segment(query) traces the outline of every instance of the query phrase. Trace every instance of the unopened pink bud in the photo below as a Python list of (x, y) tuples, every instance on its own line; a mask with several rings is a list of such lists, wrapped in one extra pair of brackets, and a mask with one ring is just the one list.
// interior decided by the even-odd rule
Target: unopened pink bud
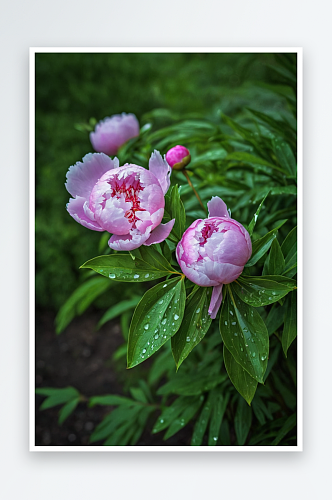
[(183, 146), (179, 145), (177, 145), (169, 150), (166, 154), (166, 159), (167, 163), (171, 166), (172, 169), (177, 170), (182, 170), (189, 164), (191, 160), (191, 156), (189, 150)]

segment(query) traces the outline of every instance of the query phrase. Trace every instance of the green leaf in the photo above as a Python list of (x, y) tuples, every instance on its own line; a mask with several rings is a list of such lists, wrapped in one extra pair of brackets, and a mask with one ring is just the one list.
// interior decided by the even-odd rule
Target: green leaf
[(226, 380), (227, 374), (214, 375), (212, 378), (210, 373), (206, 374), (206, 372), (198, 372), (198, 373), (187, 375), (183, 375), (177, 374), (174, 378), (158, 389), (157, 394), (160, 395), (176, 394), (189, 396), (194, 395), (199, 395), (212, 389)]
[(295, 158), (290, 145), (286, 142), (282, 140), (278, 139), (273, 140), (274, 151), (280, 166), (292, 176), (296, 176), (297, 167)]
[(141, 298), (142, 297), (136, 296), (135, 295), (132, 299), (126, 300), (121, 301), (116, 304), (107, 310), (100, 320), (97, 325), (97, 329), (99, 329), (102, 325), (111, 320), (115, 318), (125, 312), (132, 309), (137, 305)]
[(251, 276), (249, 277), (241, 275), (236, 281), (231, 284), (232, 288), (240, 299), (249, 305), (256, 307), (268, 305), (278, 301), (283, 297), (296, 288), (296, 281), (282, 276), (272, 276), (266, 275), (259, 277)]
[(238, 161), (246, 164), (253, 165), (259, 165), (271, 168), (272, 169), (277, 170), (283, 173), (284, 173), (284, 170), (276, 165), (272, 163), (271, 163), (264, 159), (246, 152), (242, 152), (236, 151), (238, 152), (234, 152), (227, 155), (226, 160), (231, 161), (229, 160)]
[(219, 148), (215, 149), (212, 149), (202, 154), (195, 156), (191, 162), (189, 168), (196, 167), (196, 166), (201, 164), (205, 165), (207, 161), (211, 161), (224, 160), (227, 155), (227, 151), (223, 148)]
[(281, 249), (285, 258), (285, 265), (284, 274), (290, 277), (294, 276), (297, 271), (297, 227), (294, 227), (289, 233), (282, 244)]
[(132, 396), (136, 401), (146, 404), (148, 403), (148, 399), (141, 387), (130, 387), (130, 392)]
[(156, 250), (149, 247), (142, 246), (137, 252), (139, 256), (134, 258), (129, 254), (121, 254), (119, 253), (106, 256), (101, 256), (91, 259), (80, 267), (92, 269), (102, 275), (110, 278), (115, 281), (136, 282), (141, 282), (154, 280), (174, 273), (181, 274), (174, 270), (164, 257)]
[(234, 422), (235, 431), (239, 447), (245, 444), (251, 425), (252, 419), (252, 412), (251, 407), (247, 405), (244, 399), (240, 398), (237, 407), (235, 415)]
[(276, 437), (272, 442), (271, 445), (274, 446), (278, 445), (283, 438), (296, 426), (297, 418), (296, 413), (294, 413), (288, 418), (278, 433)]
[(184, 279), (177, 277), (162, 283), (160, 283), (149, 290), (143, 297), (136, 308), (131, 322), (128, 341), (128, 353), (127, 357), (128, 369), (135, 366), (151, 356), (177, 332), (181, 324), (184, 312), (186, 294), (185, 293)]
[(163, 439), (166, 440), (168, 439), (188, 424), (188, 423), (195, 415), (201, 406), (202, 404), (202, 399), (199, 397), (194, 400), (192, 404), (188, 405), (180, 415), (176, 419), (172, 421)]
[(231, 381), (236, 389), (240, 394), (247, 402), (250, 405), (256, 391), (258, 383), (255, 379), (251, 377), (247, 371), (242, 368), (242, 366), (238, 363), (236, 361), (230, 352), (224, 344), (223, 348), (223, 352), (225, 367)]
[(72, 387), (65, 388), (56, 389), (50, 388), (40, 388), (36, 389), (35, 393), (40, 395), (49, 396), (44, 401), (40, 407), (40, 411), (41, 410), (47, 409), (67, 402), (80, 397), (80, 393), (76, 389)]
[(267, 317), (265, 321), (268, 331), (269, 335), (270, 336), (274, 333), (280, 328), (284, 321), (285, 307), (285, 303), (282, 307), (278, 304), (274, 304), (274, 305), (269, 312)]
[(118, 429), (121, 429), (124, 423), (128, 427), (126, 428), (134, 427), (136, 422), (137, 416), (144, 407), (140, 405), (136, 405), (131, 407), (129, 412), (128, 407), (120, 407), (114, 410), (104, 418), (104, 420), (97, 426), (93, 432), (90, 437), (90, 442), (93, 442), (105, 439), (112, 435), (117, 438), (122, 437), (122, 431), (118, 433)]
[(297, 295), (295, 290), (288, 298), (286, 306), (285, 318), (285, 322), (283, 331), (282, 336), (282, 347), (285, 355), (287, 358), (287, 351), (291, 344), (297, 336)]
[(208, 442), (208, 446), (215, 446), (217, 443), (222, 422), (227, 406), (229, 399), (230, 395), (229, 393), (223, 394), (219, 391), (214, 391), (212, 398), (212, 409), (209, 429)]
[[(157, 420), (152, 430), (152, 433), (156, 433), (161, 431), (165, 429), (170, 426), (173, 421), (175, 421), (180, 414), (185, 411), (185, 409), (195, 403), (198, 398), (188, 397), (179, 397), (169, 406), (164, 408), (160, 416)], [(202, 402), (204, 398), (201, 396), (200, 401)]]
[(171, 187), (167, 193), (165, 197), (165, 211), (169, 216), (169, 220), (175, 219), (175, 223), (171, 232), (174, 235), (177, 242), (181, 239), (184, 231), (186, 219), (185, 210), (181, 199), (179, 193), (177, 185)]
[(59, 416), (58, 423), (60, 426), (70, 415), (73, 412), (80, 401), (79, 397), (70, 401), (63, 406), (59, 412)]
[(208, 422), (211, 414), (212, 408), (212, 399), (210, 394), (205, 403), (198, 419), (196, 422), (193, 433), (191, 443), (192, 446), (201, 446), (205, 432), (207, 428)]
[(266, 327), (262, 319), (257, 311), (243, 302), (233, 293), (230, 285), (226, 285), (226, 295), (223, 300), (219, 326), (222, 338), (227, 348), (239, 364), (258, 382), (263, 383), (263, 377), (266, 369), (269, 350), (269, 339)]
[(269, 191), (264, 197), (257, 209), (255, 213), (253, 218), (249, 224), (248, 228), (248, 232), (251, 237), (252, 234), (257, 220), (260, 212), (263, 206), (263, 204), (269, 193)]
[(72, 320), (77, 315), (81, 315), (94, 300), (112, 286), (111, 282), (99, 276), (97, 276), (88, 280), (78, 287), (60, 309), (55, 319), (56, 327), (56, 333), (60, 334)]
[(283, 220), (272, 230), (266, 234), (261, 238), (253, 242), (252, 249), (252, 253), (251, 257), (247, 263), (246, 263), (245, 267), (250, 267), (257, 263), (260, 258), (268, 251), (272, 243), (276, 236), (278, 229), (288, 220)]
[(88, 406), (90, 407), (94, 407), (96, 405), (117, 406), (118, 405), (132, 405), (136, 403), (132, 400), (132, 399), (117, 395), (104, 395), (100, 396), (95, 396), (90, 398)]
[(211, 324), (212, 320), (208, 313), (209, 304), (211, 296), (211, 289), (204, 287), (199, 287), (194, 294), (190, 295), (186, 302), (184, 318), (178, 331), (172, 338), (172, 352), (178, 369), (184, 360), (190, 353), (195, 346), (203, 339)]
[(285, 262), (281, 248), (277, 239), (278, 238), (275, 238), (272, 243), (269, 256), (268, 270), (268, 274), (271, 275), (280, 275), (284, 272)]

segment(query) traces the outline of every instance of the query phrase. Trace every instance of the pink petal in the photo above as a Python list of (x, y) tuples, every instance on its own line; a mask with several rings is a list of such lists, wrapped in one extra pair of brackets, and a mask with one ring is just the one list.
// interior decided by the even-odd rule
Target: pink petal
[(70, 199), (67, 205), (67, 210), (72, 217), (79, 223), (85, 227), (97, 231), (104, 231), (97, 222), (90, 219), (89, 214), (84, 208), (86, 208), (86, 202), (85, 198), (81, 197), (77, 197), (74, 199)]
[(223, 284), (221, 284), (213, 287), (213, 290), (210, 303), (208, 312), (211, 318), (215, 319), (220, 306), (222, 301), (222, 290)]
[(70, 167), (67, 173), (67, 181), (65, 185), (68, 192), (74, 197), (76, 196), (83, 197), (87, 200), (89, 199), (92, 189), (104, 173), (115, 168), (119, 167), (119, 162), (117, 158), (112, 159), (102, 153), (91, 153), (84, 155), (83, 162), (78, 162), (74, 165)]
[(227, 210), (227, 206), (226, 205), (222, 199), (216, 196), (215, 195), (207, 204), (209, 213), (209, 217), (225, 217), (229, 218), (229, 214)]
[(149, 163), (149, 170), (157, 179), (165, 195), (168, 190), (170, 185), (170, 180), (171, 168), (166, 161), (157, 150), (154, 150), (150, 158)]
[(119, 251), (123, 250), (130, 251), (135, 249), (139, 247), (149, 238), (150, 232), (149, 227), (146, 232), (143, 234), (136, 230), (133, 230), (129, 233), (125, 235), (114, 235), (109, 239), (108, 243), (109, 247), (115, 250)]
[(161, 224), (158, 226), (152, 231), (150, 236), (144, 244), (145, 246), (149, 246), (153, 244), (159, 243), (165, 240), (169, 235), (172, 229), (176, 219), (172, 219), (172, 220), (165, 224)]

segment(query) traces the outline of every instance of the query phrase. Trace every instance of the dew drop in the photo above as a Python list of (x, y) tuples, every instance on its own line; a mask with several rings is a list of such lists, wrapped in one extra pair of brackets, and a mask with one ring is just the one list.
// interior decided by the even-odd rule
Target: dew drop
[(243, 353), (243, 348), (242, 347), (240, 348)]
[(225, 325), (227, 326), (227, 321), (225, 321)]
[(232, 322), (232, 325), (236, 325), (236, 322)]
[(161, 305), (163, 303), (163, 299), (161, 300), (157, 303)]
[(165, 325), (167, 320), (168, 319), (164, 318), (161, 323), (163, 325)]
[(234, 336), (238, 336), (238, 332), (237, 334), (235, 331)]
[(149, 277), (149, 273), (147, 273), (146, 275), (145, 273), (145, 278), (148, 278)]
[(167, 284), (166, 284), (162, 286), (164, 287), (163, 288), (167, 287)]
[(254, 353), (253, 351), (252, 356), (255, 357), (256, 355), (255, 351)]
[(233, 312), (231, 311), (230, 312), (230, 313), (233, 317)]
[(153, 337), (156, 339), (158, 339), (159, 335), (157, 334)]
[(146, 349), (144, 348), (142, 351), (143, 355), (144, 354), (146, 353)]
[(136, 274), (134, 275), (134, 279), (136, 279), (140, 277), (138, 276), (140, 275)]
[(213, 437), (213, 440), (216, 441), (217, 441), (218, 437)]
[(160, 423), (163, 423), (164, 421), (164, 419), (160, 419)]
[(188, 342), (190, 342), (190, 337), (187, 337), (186, 340)]
[(179, 318), (179, 317), (176, 313), (174, 316), (174, 320), (178, 320)]
[(196, 311), (197, 315), (200, 311), (200, 308), (199, 307)]
[(262, 362), (263, 361), (266, 359), (266, 355), (262, 355), (261, 358)]
[(109, 274), (109, 278), (113, 279), (117, 276), (115, 274)]
[(144, 327), (145, 330), (148, 330), (149, 326), (149, 324), (146, 324)]

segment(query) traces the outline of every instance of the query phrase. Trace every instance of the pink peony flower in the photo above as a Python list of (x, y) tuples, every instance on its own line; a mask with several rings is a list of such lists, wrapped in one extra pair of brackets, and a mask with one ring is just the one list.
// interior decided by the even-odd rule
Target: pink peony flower
[(102, 152), (108, 155), (116, 155), (120, 146), (130, 139), (139, 135), (140, 130), (138, 120), (134, 114), (129, 114), (123, 113), (107, 117), (98, 123), (95, 128), (95, 131), (90, 133), (90, 138), (93, 148), (98, 152)]
[(177, 246), (176, 253), (178, 262), (184, 274), (193, 282), (202, 287), (214, 286), (209, 309), (210, 318), (215, 319), (222, 300), (222, 286), (235, 280), (242, 273), (244, 266), (252, 254), (252, 247), (250, 237), (245, 228), (238, 222), (229, 217), (226, 204), (218, 197), (214, 197), (208, 202), (209, 218), (197, 220), (186, 230)]
[(189, 164), (191, 160), (191, 156), (189, 150), (183, 146), (179, 145), (177, 145), (169, 150), (166, 154), (166, 160), (171, 167), (175, 170), (182, 170)]
[(132, 250), (144, 244), (148, 246), (155, 243), (159, 243), (167, 238), (174, 224), (174, 219), (165, 224), (161, 224), (164, 212), (164, 195), (169, 188), (171, 170), (167, 162), (163, 160), (159, 152), (155, 150), (152, 154), (149, 163), (149, 170), (133, 164), (127, 164), (121, 167), (117, 158), (112, 159), (102, 153), (87, 154), (82, 161), (70, 167), (67, 176), (66, 188), (73, 197), (67, 205), (68, 212), (77, 222), (90, 229), (97, 231), (107, 231), (113, 234), (108, 243), (113, 250)]

